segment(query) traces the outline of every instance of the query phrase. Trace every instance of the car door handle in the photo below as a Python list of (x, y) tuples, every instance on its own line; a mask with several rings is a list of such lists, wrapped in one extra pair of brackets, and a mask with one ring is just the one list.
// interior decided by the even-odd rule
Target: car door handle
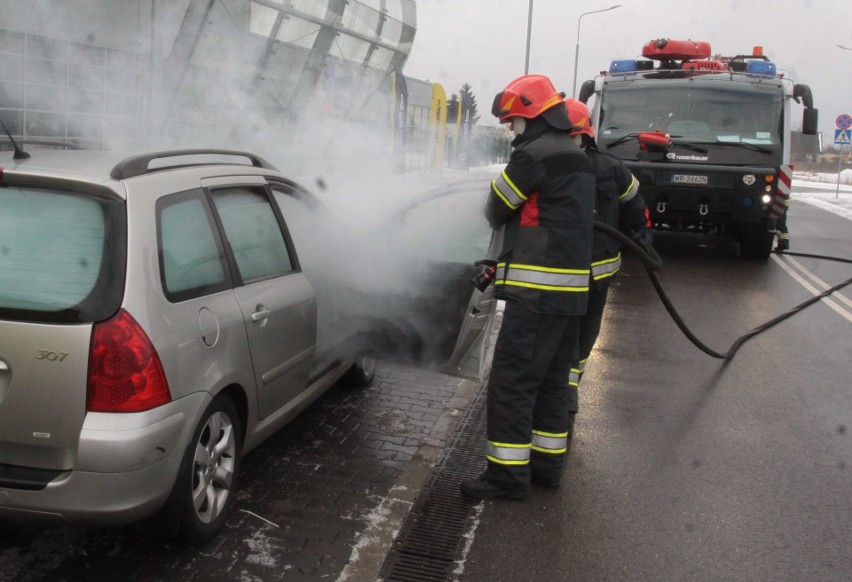
[(257, 322), (267, 319), (272, 315), (272, 311), (267, 309), (261, 309), (252, 314), (251, 317), (252, 321)]

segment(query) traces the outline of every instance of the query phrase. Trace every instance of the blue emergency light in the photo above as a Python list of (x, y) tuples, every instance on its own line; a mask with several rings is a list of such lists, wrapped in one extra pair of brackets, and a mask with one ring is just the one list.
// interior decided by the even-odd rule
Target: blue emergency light
[(762, 76), (775, 76), (777, 71), (775, 63), (767, 61), (750, 60), (746, 62), (746, 73), (748, 74)]
[(611, 74), (636, 72), (639, 68), (636, 60), (612, 60), (609, 70)]

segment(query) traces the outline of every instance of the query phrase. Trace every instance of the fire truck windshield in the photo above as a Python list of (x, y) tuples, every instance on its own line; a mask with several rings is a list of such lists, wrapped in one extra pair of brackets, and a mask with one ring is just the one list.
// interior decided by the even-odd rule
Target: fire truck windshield
[(708, 75), (683, 78), (616, 80), (606, 83), (602, 95), (598, 140), (604, 147), (624, 136), (640, 132), (657, 130), (669, 133), (674, 142), (712, 144), (751, 144), (761, 147), (756, 149), (775, 149), (783, 142), (784, 94), (780, 83), (731, 80), (729, 75)]

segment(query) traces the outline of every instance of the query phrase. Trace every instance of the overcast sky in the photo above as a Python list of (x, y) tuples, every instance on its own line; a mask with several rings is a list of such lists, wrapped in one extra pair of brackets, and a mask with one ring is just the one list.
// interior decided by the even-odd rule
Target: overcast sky
[[(610, 60), (639, 57), (644, 43), (660, 37), (709, 41), (714, 54), (732, 55), (749, 53), (754, 45), (764, 46), (764, 53), (796, 82), (808, 84), (812, 90), (826, 144), (833, 144), (835, 120), (840, 113), (852, 113), (852, 50), (844, 50), (834, 45), (852, 46), (852, 0), (616, 0), (533, 0), (529, 72), (549, 76), (559, 90), (571, 95), (578, 21), (581, 14), (621, 4), (621, 8), (581, 17), (577, 86), (609, 66)], [(448, 95), (456, 93), (465, 82), (470, 84), (478, 102), (482, 123), (492, 123), (490, 108), (493, 96), (513, 79), (524, 74), (530, 0), (417, 0), (417, 33), (404, 73), (409, 77), (441, 83)], [(793, 108), (794, 127), (799, 127), (801, 105)]]

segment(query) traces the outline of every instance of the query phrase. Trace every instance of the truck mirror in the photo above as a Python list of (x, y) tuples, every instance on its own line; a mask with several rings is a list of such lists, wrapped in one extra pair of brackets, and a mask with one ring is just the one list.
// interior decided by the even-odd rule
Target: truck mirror
[(586, 80), (581, 86), (578, 98), (578, 100), (586, 104), (593, 93), (594, 95), (595, 86), (595, 82), (592, 80)]
[(813, 109), (813, 95), (809, 85), (797, 84), (793, 88), (793, 97), (798, 104), (801, 101), (806, 109)]
[(805, 135), (817, 135), (818, 131), (818, 109), (807, 108), (803, 110), (802, 129), (802, 133)]

